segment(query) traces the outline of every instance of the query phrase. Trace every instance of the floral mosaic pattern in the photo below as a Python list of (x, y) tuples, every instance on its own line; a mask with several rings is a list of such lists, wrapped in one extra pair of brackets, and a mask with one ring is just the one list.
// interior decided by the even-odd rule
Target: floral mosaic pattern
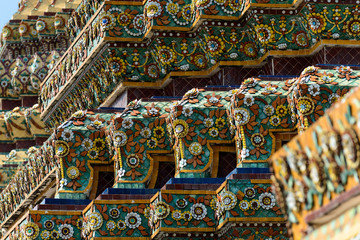
[(154, 105), (154, 103), (143, 104), (140, 102), (133, 102), (123, 113), (115, 115), (112, 120), (111, 135), (113, 149), (116, 154), (115, 168), (117, 172), (116, 181), (123, 182), (145, 182), (148, 178), (153, 162), (150, 153), (165, 153), (171, 151), (170, 137), (167, 131), (167, 122), (166, 118), (168, 114), (165, 110), (167, 103)]
[(59, 161), (62, 165), (60, 187), (60, 192), (74, 191), (75, 192), (86, 192), (90, 187), (92, 183), (90, 179), (90, 173), (92, 170), (90, 163), (96, 163), (100, 164), (109, 163), (112, 156), (112, 151), (109, 147), (109, 141), (106, 132), (106, 127), (109, 123), (109, 115), (101, 116), (88, 111), (79, 111), (70, 118), (70, 119), (57, 129), (56, 135), (55, 148), (56, 155)]
[[(274, 51), (311, 49), (323, 39), (340, 40), (356, 40), (358, 36), (356, 29), (358, 11), (356, 6), (343, 4), (337, 5), (331, 2), (324, 4), (307, 3), (294, 11), (285, 11), (279, 15), (271, 10), (267, 10), (260, 15), (255, 11), (249, 14), (242, 24), (236, 24), (225, 21), (205, 21), (198, 27), (194, 33), (162, 33), (154, 32), (154, 37), (147, 42), (132, 44), (108, 42), (107, 49), (103, 49), (89, 69), (81, 76), (74, 75), (101, 38), (106, 36), (126, 38), (142, 37), (144, 33), (159, 27), (181, 26), (183, 28), (205, 13), (211, 20), (211, 16), (221, 16), (230, 18), (242, 11), (247, 3), (232, 1), (215, 2), (211, 1), (192, 4), (184, 1), (167, 3), (149, 0), (144, 7), (119, 5), (105, 5), (92, 23), (92, 27), (73, 45), (74, 50), (66, 55), (58, 66), (61, 71), (54, 71), (47, 78), (43, 86), (42, 97), (44, 108), (51, 116), (50, 122), (53, 126), (58, 124), (55, 119), (65, 120), (65, 116), (69, 117), (77, 109), (89, 109), (99, 106), (120, 82), (153, 82), (165, 79), (169, 73), (181, 76), (183, 71), (196, 71), (201, 75), (204, 70), (209, 70), (225, 61), (230, 61), (235, 65), (240, 62), (257, 60), (255, 65), (269, 52)], [(62, 102), (52, 103), (52, 99), (56, 96), (64, 94), (63, 87), (68, 81), (77, 81), (71, 92)], [(78, 97), (81, 92), (85, 97), (83, 101)], [(99, 91), (107, 88), (107, 92)]]
[[(70, 129), (80, 124), (75, 122), (76, 115), (64, 124), (65, 128), (59, 130), (59, 140), (73, 141), (73, 134), (77, 135), (76, 146), (88, 148), (86, 153), (81, 151), (75, 153), (93, 160), (99, 157), (105, 159), (110, 155), (101, 155), (104, 148), (98, 149), (93, 147), (93, 141), (100, 145), (105, 144), (105, 138), (108, 134), (109, 151), (114, 153), (118, 182), (128, 183), (143, 182), (148, 179), (153, 161), (150, 153), (170, 153), (173, 148), (176, 164), (176, 176), (194, 176), (205, 177), (210, 175), (209, 165), (212, 160), (210, 143), (230, 143), (235, 138), (238, 155), (238, 164), (248, 160), (266, 161), (274, 151), (275, 138), (270, 131), (293, 131), (297, 128), (301, 130), (319, 118), (327, 108), (354, 86), (357, 78), (357, 71), (347, 67), (343, 67), (335, 69), (319, 69), (315, 67), (307, 67), (299, 78), (290, 79), (284, 82), (264, 81), (254, 78), (246, 79), (240, 88), (229, 92), (208, 92), (201, 89), (193, 89), (187, 92), (180, 101), (174, 103), (164, 102), (148, 102), (134, 101), (121, 113), (103, 118), (99, 115), (92, 117), (83, 124), (84, 130), (93, 129), (102, 129), (102, 140), (95, 140), (94, 135), (86, 136), (77, 133)], [(78, 178), (79, 172), (74, 168), (79, 168), (79, 163), (67, 172), (74, 178)], [(89, 117), (84, 112), (78, 112), (83, 120)], [(86, 163), (83, 172), (87, 171)], [(109, 133), (105, 132), (108, 128)]]
[[(191, 194), (177, 193), (170, 190), (161, 190), (156, 198), (150, 202), (147, 200), (133, 200), (136, 202), (130, 203), (126, 200), (120, 200), (114, 203), (110, 200), (105, 204), (94, 201), (94, 205), (85, 214), (82, 235), (87, 239), (93, 237), (148, 237), (160, 231), (179, 231), (179, 229), (185, 228), (190, 232), (195, 232), (197, 228), (206, 229), (214, 229), (226, 219), (237, 217), (246, 217), (279, 217), (279, 222), (283, 223), (283, 216), (280, 212), (275, 199), (270, 189), (270, 184), (251, 184), (250, 182), (244, 187), (243, 182), (238, 180), (228, 180), (226, 189), (221, 190), (218, 195), (209, 191), (208, 194), (197, 193), (193, 190)], [(250, 210), (257, 213), (244, 214), (244, 210), (238, 207), (244, 199), (249, 199), (253, 201), (258, 201), (258, 205), (253, 204), (250, 206), (256, 210)], [(226, 234), (237, 234), (226, 228), (220, 236)], [(278, 232), (274, 235), (286, 236), (285, 228), (282, 233)], [(240, 190), (235, 194), (231, 192), (237, 189), (245, 189), (242, 191)], [(275, 228), (277, 223), (273, 223)]]
[(22, 226), (21, 234), (27, 239), (64, 239), (73, 240), (81, 238), (81, 231), (83, 228), (83, 220), (81, 216), (76, 215), (72, 216), (60, 215), (53, 214), (53, 215), (40, 214), (35, 212), (31, 216), (31, 220)]
[(243, 182), (238, 181), (229, 181), (226, 189), (224, 189), (218, 194), (217, 199), (214, 199), (214, 205), (216, 212), (216, 217), (221, 225), (227, 218), (231, 218), (238, 217), (236, 218), (249, 217), (283, 217), (282, 213), (279, 206), (276, 201), (275, 194), (273, 193), (269, 184), (251, 184)]
[(39, 92), (41, 83), (47, 74), (50, 66), (56, 62), (59, 55), (62, 51), (58, 51), (48, 52), (40, 55), (36, 55), (29, 57), (24, 56), (20, 57), (15, 60), (4, 60), (0, 61), (0, 96), (3, 98), (17, 98), (24, 94), (32, 96), (36, 96)]
[(211, 144), (222, 143), (230, 143), (235, 140), (238, 157), (238, 166), (244, 163), (253, 161), (266, 165), (266, 161), (275, 150), (275, 137), (272, 132), (303, 130), (322, 115), (327, 108), (354, 86), (358, 76), (357, 71), (347, 67), (339, 67), (335, 69), (320, 69), (311, 65), (303, 71), (300, 77), (289, 79), (285, 81), (265, 81), (255, 78), (246, 79), (239, 89), (228, 91), (217, 91), (213, 92), (202, 89), (193, 89), (188, 91), (181, 100), (172, 103), (168, 102), (144, 102), (136, 100), (130, 103), (122, 113), (114, 114), (96, 114), (89, 112), (79, 111), (58, 129), (57, 136), (59, 143), (64, 140), (69, 150), (62, 158), (64, 162), (64, 186), (77, 191), (84, 191), (89, 183), (79, 179), (88, 179), (87, 174), (89, 170), (88, 161), (94, 161), (103, 162), (114, 156), (117, 183), (135, 184), (139, 183), (143, 184), (150, 179), (154, 162), (151, 154), (174, 154), (176, 166), (175, 177), (209, 177), (212, 171), (210, 167), (213, 161)]
[[(358, 177), (359, 157), (360, 150), (358, 136), (359, 121), (357, 113), (359, 108), (358, 89), (353, 87), (349, 92), (349, 86), (353, 85), (358, 76), (351, 68), (340, 66), (331, 71), (323, 72), (316, 68), (306, 68), (302, 74), (303, 84), (299, 85), (291, 100), (298, 103), (296, 109), (299, 119), (300, 126), (306, 129), (306, 124), (318, 120), (301, 135), (290, 142), (271, 158), (275, 176), (274, 181), (277, 191), (278, 198), (292, 225), (303, 230), (303, 217), (304, 211), (314, 211), (320, 208), (326, 202), (331, 201), (344, 192), (349, 183)], [(340, 99), (320, 118), (317, 114), (321, 111), (335, 99)], [(334, 78), (339, 78), (340, 82), (333, 82)], [(321, 105), (319, 105), (320, 99), (321, 95)], [(294, 231), (294, 234), (301, 234)], [(343, 96), (346, 92), (350, 93)]]
[[(4, 61), (4, 67), (13, 77), (1, 79), (1, 95), (15, 97), (25, 93), (36, 94), (48, 70), (53, 69), (42, 85), (41, 96), (42, 106), (50, 115), (49, 124), (56, 128), (49, 140), (39, 149), (29, 149), (29, 162), (18, 171), (9, 185), (0, 195), (0, 215), (3, 221), (50, 175), (56, 171), (59, 194), (67, 193), (74, 198), (86, 196), (92, 184), (92, 164), (114, 164), (117, 184), (134, 187), (146, 187), (153, 170), (153, 154), (173, 154), (176, 165), (176, 177), (195, 178), (211, 176), (213, 156), (211, 144), (236, 143), (238, 166), (247, 161), (264, 162), (274, 153), (275, 131), (305, 130), (323, 115), (325, 110), (338, 101), (354, 86), (359, 75), (357, 69), (341, 66), (334, 69), (322, 69), (312, 66), (304, 70), (300, 77), (284, 81), (264, 81), (255, 78), (245, 79), (240, 88), (229, 91), (209, 91), (205, 89), (190, 89), (179, 102), (142, 102), (135, 99), (122, 113), (110, 114), (74, 110), (97, 107), (121, 82), (154, 82), (165, 79), (170, 74), (209, 71), (227, 62), (236, 65), (246, 61), (258, 62), (271, 51), (310, 49), (323, 40), (357, 40), (359, 35), (358, 6), (350, 8), (345, 4), (336, 5), (330, 1), (326, 4), (304, 3), (297, 9), (276, 14), (267, 9), (259, 14), (255, 11), (246, 13), (238, 24), (228, 21), (239, 19), (250, 5), (250, 1), (182, 1), (164, 2), (149, 0), (143, 6), (135, 4), (131, 6), (104, 4), (100, 10), (101, 1), (83, 1), (67, 22), (71, 40), (78, 39), (57, 65), (58, 55), (35, 57), (30, 60), (24, 58), (16, 62)], [(360, 157), (357, 130), (341, 128), (337, 131), (316, 131), (312, 136), (319, 155), (314, 154), (307, 148), (276, 160), (281, 174), (276, 186), (278, 191), (285, 186), (290, 190), (283, 195), (286, 201), (277, 201), (270, 185), (260, 181), (229, 180), (217, 191), (180, 193), (162, 190), (151, 200), (116, 203), (94, 201), (84, 216), (56, 216), (33, 212), (12, 237), (32, 239), (72, 239), (100, 237), (150, 237), (165, 228), (179, 229), (183, 228), (219, 230), (218, 239), (246, 238), (251, 239), (288, 239), (280, 206), (293, 212), (313, 208), (315, 199), (322, 203), (324, 198), (343, 191), (349, 177), (357, 177)], [(58, 31), (64, 27), (67, 17), (57, 14), (54, 19), (41, 17), (34, 21), (21, 21), (18, 26), (4, 28), (2, 38), (8, 40), (21, 37), (30, 39), (49, 34), (51, 25)], [(14, 129), (20, 128), (18, 115), (25, 115), (22, 130), (31, 131), (36, 128), (41, 129), (34, 120), (40, 114), (33, 108), (22, 114), (16, 109), (4, 115), (4, 127), (8, 136), (15, 136)], [(108, 41), (82, 75), (76, 75), (102, 39), (118, 38), (129, 39), (143, 38), (150, 33), (147, 43), (134, 44)], [(245, 228), (239, 224), (226, 227), (227, 220), (252, 217), (278, 220), (261, 228), (253, 223)], [(344, 115), (350, 126), (358, 125), (351, 106)], [(293, 1), (253, 0), (260, 6), (271, 4), (293, 4)], [(64, 99), (54, 106), (52, 100), (66, 90), (70, 90)], [(161, 34), (155, 29), (169, 28), (169, 32)], [(86, 24), (99, 8), (97, 14), (85, 29)], [(195, 26), (191, 33), (180, 31)], [(289, 214), (290, 221), (296, 222), (296, 216)], [(72, 81), (77, 81), (73, 89), (68, 89)], [(16, 153), (11, 152), (7, 158), (12, 159)], [(198, 24), (194, 24), (201, 18), (207, 19)], [(301, 182), (295, 176), (304, 176)], [(61, 121), (71, 115), (66, 122)]]
[[(169, 190), (163, 190), (159, 192), (158, 197), (151, 201), (143, 199), (130, 201), (126, 200), (110, 200), (106, 202), (94, 200), (83, 215), (76, 211), (59, 214), (52, 210), (45, 214), (41, 211), (31, 210), (28, 220), (12, 231), (11, 235), (31, 239), (90, 239), (94, 237), (149, 237), (160, 230), (166, 232), (178, 231), (182, 228), (186, 228), (191, 234), (197, 233), (196, 228), (212, 230), (208, 236), (214, 236), (213, 229), (220, 228), (216, 236), (224, 238), (230, 236), (237, 236), (236, 224), (233, 228), (222, 227), (217, 216), (221, 210), (225, 213), (220, 219), (223, 220), (240, 216), (243, 211), (237, 207), (240, 198), (261, 199), (263, 195), (271, 195), (270, 184), (255, 184), (247, 183), (245, 191), (239, 191), (235, 194), (230, 191), (244, 188), (243, 181), (235, 180), (227, 180), (226, 187), (222, 189), (218, 195), (213, 191), (207, 191), (207, 194), (199, 193), (194, 190), (189, 194), (179, 193)], [(245, 215), (245, 217), (264, 217), (279, 216), (275, 208), (275, 201), (271, 201), (272, 209), (267, 208), (265, 202), (256, 210), (256, 214)], [(271, 224), (273, 232), (262, 227), (259, 236), (272, 233), (276, 236), (282, 236), (286, 239), (286, 231), (283, 227), (284, 223), (280, 217), (278, 222)], [(251, 223), (250, 229), (257, 226)], [(251, 232), (247, 232), (243, 235), (254, 234)], [(253, 193), (249, 189), (256, 189)], [(281, 230), (276, 230), (279, 225)]]
[[(307, 129), (309, 125), (317, 120), (324, 114), (324, 110), (330, 107), (335, 102), (344, 96), (352, 87), (357, 85), (357, 80), (359, 77), (358, 73), (350, 67), (340, 66), (333, 69), (325, 71), (313, 66), (304, 69), (296, 85), (297, 91), (293, 91), (290, 97), (289, 104), (290, 102), (290, 109), (292, 113), (298, 120), (299, 124), (299, 128), (301, 131)], [(337, 87), (333, 87), (335, 84)]]
[[(351, 88), (356, 85), (358, 70), (347, 67), (339, 67), (335, 69), (320, 69), (316, 67), (309, 67), (304, 70), (300, 77), (279, 82), (248, 78), (239, 89), (228, 91), (207, 91), (200, 89), (193, 89), (188, 92), (177, 102), (150, 102), (132, 101), (122, 113), (114, 114), (98, 114), (88, 111), (79, 111), (57, 129), (54, 136), (38, 151), (43, 155), (36, 164), (46, 161), (44, 172), (32, 174), (33, 169), (23, 169), (31, 177), (34, 184), (23, 186), (30, 191), (40, 180), (34, 176), (43, 176), (55, 166), (60, 166), (59, 179), (60, 193), (85, 193), (91, 185), (91, 163), (108, 164), (113, 160), (116, 171), (116, 183), (145, 185), (153, 173), (149, 170), (153, 164), (152, 154), (174, 154), (177, 177), (206, 177), (211, 175), (212, 152), (211, 143), (230, 143), (235, 140), (238, 156), (238, 165), (251, 161), (266, 161), (273, 152), (274, 137), (269, 133), (286, 129), (303, 129), (307, 120), (309, 125), (322, 115), (324, 111)], [(5, 201), (3, 212), (11, 212), (12, 206), (20, 203), (23, 198), (22, 193), (16, 193), (14, 199), (10, 195), (11, 187), (0, 195)], [(56, 159), (40, 160), (55, 155)], [(20, 173), (14, 179), (24, 178)], [(321, 103), (317, 96), (321, 96)]]
[(234, 94), (231, 109), (231, 115), (237, 130), (236, 144), (238, 151), (238, 160), (253, 159), (265, 160), (272, 154), (274, 137), (269, 133), (273, 129), (282, 129), (290, 131), (295, 125), (297, 121), (291, 119), (286, 93), (287, 89), (283, 83), (275, 82), (259, 82), (259, 79), (252, 78), (245, 80), (241, 88)]
[(85, 239), (90, 239), (93, 237), (111, 236), (124, 237), (141, 237), (150, 236), (149, 232), (148, 227), (146, 223), (145, 210), (146, 204), (131, 204), (101, 205), (95, 203), (91, 211), (85, 214), (84, 219), (84, 225), (82, 235)]
[(149, 211), (149, 224), (154, 233), (156, 231), (162, 227), (168, 227), (185, 228), (189, 229), (197, 227), (202, 228), (212, 227), (216, 225), (214, 209), (211, 208), (211, 199), (214, 197), (210, 195), (195, 195), (197, 196), (189, 195), (167, 193), (164, 191), (159, 198), (150, 204)]
[(234, 128), (231, 127), (228, 114), (226, 108), (229, 104), (229, 100), (224, 97), (228, 92), (204, 92), (203, 89), (192, 89), (187, 92), (180, 101), (174, 104), (173, 111), (170, 117), (171, 129), (175, 140), (174, 145), (175, 149), (174, 153), (177, 167), (176, 171), (180, 173), (178, 177), (185, 176), (190, 169), (194, 169), (193, 174), (201, 176), (209, 176), (209, 167), (212, 157), (210, 152), (212, 151), (210, 144), (212, 143), (231, 142), (234, 134)]

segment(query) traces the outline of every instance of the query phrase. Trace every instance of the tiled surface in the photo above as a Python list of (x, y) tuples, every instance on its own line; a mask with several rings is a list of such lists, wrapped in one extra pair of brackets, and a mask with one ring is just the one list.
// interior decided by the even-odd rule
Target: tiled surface
[(247, 173), (245, 174), (234, 174), (229, 177), (229, 179), (270, 179), (272, 174), (268, 173)]
[(219, 188), (221, 184), (169, 184), (171, 185), (167, 185), (162, 189), (171, 190), (215, 190)]
[(15, 143), (13, 144), (0, 144), (0, 152), (9, 152), (14, 149), (16, 148), (16, 144)]
[(114, 172), (99, 172), (98, 184), (98, 188), (97, 191), (96, 196), (100, 195), (104, 190), (113, 186), (114, 184)]
[(254, 168), (244, 167), (242, 168), (236, 168), (228, 174), (227, 178), (230, 179), (269, 179), (271, 175), (269, 168)]
[(312, 56), (312, 65), (319, 64), (325, 64), (327, 63), (326, 61), (325, 50), (323, 47), (321, 50)]
[(127, 96), (128, 102), (132, 101), (136, 99), (147, 98), (149, 98), (153, 96), (166, 96), (163, 89), (158, 89), (140, 88), (129, 88), (128, 91)]
[(275, 133), (276, 143), (276, 150), (280, 149), (283, 145), (287, 144), (291, 139), (297, 135), (296, 131), (295, 133)]
[(172, 178), (166, 183), (167, 185), (172, 184), (221, 184), (227, 179), (223, 178)]
[(61, 199), (45, 198), (41, 203), (34, 208), (37, 210), (58, 210), (73, 211), (77, 210), (77, 211), (85, 209), (91, 202), (91, 200), (85, 200), (65, 199)]
[(220, 152), (219, 155), (219, 162), (218, 173), (218, 177), (226, 177), (230, 172), (236, 168), (237, 161), (236, 154), (237, 153), (224, 152)]
[(92, 201), (90, 200), (84, 200), (66, 199), (59, 199), (49, 198), (45, 198), (41, 204), (48, 205), (57, 205), (55, 204), (64, 205), (87, 205)]
[(236, 168), (230, 173), (234, 174), (238, 174), (251, 173), (258, 173), (256, 174), (265, 173), (270, 173), (270, 172), (269, 168)]
[(17, 141), (16, 142), (16, 149), (26, 149), (36, 145), (36, 141), (34, 140), (25, 140), (21, 141), (19, 140)]
[(272, 73), (267, 70), (267, 69), (266, 65), (262, 67), (252, 68), (245, 68), (239, 67), (225, 68), (221, 70), (222, 74), (222, 80), (219, 85), (241, 85), (241, 84), (243, 80), (251, 77), (255, 77), (259, 75), (268, 75)]
[(1, 99), (0, 103), (1, 105), (1, 110), (11, 110), (15, 108), (16, 107), (21, 106), (21, 100), (13, 100), (5, 99)]
[(359, 65), (360, 63), (359, 54), (360, 56), (360, 49), (358, 48), (349, 48), (329, 47), (325, 47), (323, 51), (325, 56), (324, 63), (329, 64), (333, 64), (354, 65)]
[(132, 88), (128, 89), (127, 100), (129, 102), (135, 99), (145, 98), (149, 98), (153, 96), (182, 96), (189, 90), (193, 88), (202, 88), (208, 85), (233, 85), (237, 86), (241, 84), (243, 80), (252, 77), (256, 77), (260, 75), (291, 75), (296, 76), (300, 74), (302, 70), (308, 66), (319, 64), (332, 64), (355, 65), (360, 64), (360, 61), (358, 57), (360, 54), (360, 48), (355, 48), (324, 47), (312, 56), (300, 57), (270, 57), (262, 66), (249, 68), (237, 67), (226, 67), (221, 69), (211, 76), (202, 78), (178, 78), (172, 79), (170, 83), (162, 89)]
[(23, 96), (21, 102), (22, 100), (22, 106), (25, 107), (31, 107), (36, 104), (38, 103), (38, 96)]
[(71, 211), (80, 210), (80, 211), (85, 209), (88, 205), (39, 205), (37, 208), (37, 210), (62, 210)]
[(273, 58), (271, 63), (274, 70), (273, 71), (274, 75), (300, 75), (301, 72), (307, 67), (312, 65), (312, 58), (306, 57), (298, 57), (294, 58)]
[(175, 172), (175, 163), (161, 162), (159, 164), (159, 169), (157, 181), (155, 185), (155, 188), (160, 188), (165, 185), (168, 180), (174, 176)]
[(19, 165), (17, 164), (2, 164), (1, 167), (4, 168), (15, 168)]
[(150, 199), (155, 194), (111, 194), (105, 195), (107, 194), (101, 194), (95, 199), (100, 200), (114, 200), (131, 199)]
[(158, 192), (158, 189), (136, 189), (114, 188), (108, 188), (101, 194), (114, 194), (112, 195), (121, 194), (150, 194), (152, 195)]
[(212, 82), (211, 78), (178, 78), (180, 79), (175, 79), (173, 83), (174, 85), (175, 96), (181, 96), (185, 94), (188, 91), (193, 88), (201, 88), (207, 85), (213, 85), (213, 80)]
[(38, 137), (34, 140), (36, 141), (36, 145), (39, 146), (43, 144), (48, 138), (42, 137)]

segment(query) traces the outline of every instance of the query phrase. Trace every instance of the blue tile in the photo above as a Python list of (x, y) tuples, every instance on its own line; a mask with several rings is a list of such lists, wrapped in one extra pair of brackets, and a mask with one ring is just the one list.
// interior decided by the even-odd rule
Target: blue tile
[(126, 108), (122, 108), (110, 107), (100, 107), (97, 109), (104, 110), (111, 110), (118, 111), (122, 111)]
[(91, 200), (84, 199), (80, 200), (70, 199), (57, 199), (45, 198), (42, 202), (41, 204), (45, 204), (60, 205), (87, 205), (91, 203)]
[(104, 190), (102, 194), (138, 194), (136, 195), (145, 194), (154, 194), (158, 192), (160, 190), (158, 189), (136, 189), (114, 188), (106, 188), (108, 189)]
[(237, 168), (235, 169), (227, 175), (227, 178), (233, 174), (240, 174), (257, 173), (270, 173), (270, 169), (268, 168)]
[(172, 178), (166, 183), (169, 184), (222, 184), (225, 180), (225, 178)]

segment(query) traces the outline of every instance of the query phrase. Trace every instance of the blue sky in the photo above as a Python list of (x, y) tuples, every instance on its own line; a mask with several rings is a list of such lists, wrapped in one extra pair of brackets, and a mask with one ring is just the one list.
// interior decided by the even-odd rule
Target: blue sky
[(1, 31), (4, 25), (11, 19), (12, 15), (16, 12), (18, 8), (18, 4), (19, 0), (0, 0), (0, 31)]

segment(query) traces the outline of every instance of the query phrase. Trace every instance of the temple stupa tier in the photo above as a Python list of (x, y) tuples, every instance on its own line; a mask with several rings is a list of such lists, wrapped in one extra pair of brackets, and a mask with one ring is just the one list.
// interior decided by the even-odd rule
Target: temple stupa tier
[[(335, 1), (294, 1), (292, 5), (283, 0), (276, 4), (270, 2), (261, 4), (244, 1), (235, 2), (229, 1), (219, 2), (215, 1), (170, 3), (151, 0), (144, 2), (115, 1), (103, 2), (83, 28), (79, 32), (69, 48), (43, 82), (41, 88), (42, 118), (52, 126), (57, 126), (78, 109), (92, 109), (100, 106), (109, 107), (118, 98), (128, 98), (123, 93), (130, 88), (145, 88), (160, 92), (165, 96), (182, 96), (188, 89), (179, 94), (175, 90), (178, 81), (189, 82), (189, 87), (193, 85), (228, 85), (239, 84), (238, 76), (251, 71), (256, 73), (248, 77), (259, 75), (295, 75), (306, 66), (316, 64), (358, 64), (355, 57), (359, 50), (348, 46), (356, 46), (358, 37), (356, 29), (359, 10), (351, 0), (340, 4)], [(227, 76), (230, 71), (232, 76)]]
[(18, 11), (14, 14), (12, 19), (6, 24), (1, 33), (0, 66), (0, 156), (1, 171), (0, 188), (3, 189), (9, 182), (12, 176), (17, 172), (18, 168), (27, 163), (29, 158), (35, 147), (39, 147), (49, 137), (51, 130), (46, 128), (40, 118), (38, 95), (43, 80), (70, 44), (70, 38), (65, 25), (73, 10), (80, 6), (80, 1), (68, 1), (61, 0), (53, 1), (35, 1), (29, 0), (20, 2)]
[[(357, 1), (317, 0), (167, 0), (122, 1), (85, 0), (21, 0), (19, 10), (2, 30), (0, 56), (0, 191), (0, 216), (1, 240), (40, 239), (102, 240), (107, 239), (208, 239), (289, 240), (295, 238), (322, 239), (326, 236), (349, 239), (357, 235), (357, 213), (358, 157), (357, 127), (358, 109), (357, 90), (360, 74), (359, 60), (360, 8)], [(291, 161), (292, 156), (298, 160), (295, 166)]]
[(68, 19), (72, 18), (71, 14), (78, 8), (82, 9), (83, 13), (87, 8), (85, 3), (80, 4), (81, 0), (26, 0), (19, 4), (19, 9), (13, 16), (13, 17), (3, 28), (0, 39), (1, 45), (0, 55), (1, 59), (7, 59), (12, 60), (20, 56), (26, 56), (35, 55), (41, 52), (49, 52), (60, 49), (65, 50), (69, 47), (71, 40), (70, 35), (66, 26)]
[[(273, 183), (276, 189), (277, 198), (289, 224), (289, 231), (294, 239), (359, 239), (359, 178), (360, 154), (359, 134), (360, 120), (359, 116), (360, 100), (360, 88), (356, 87), (351, 89), (344, 89), (333, 94), (350, 90), (347, 94), (338, 101), (320, 118), (314, 123), (302, 134), (297, 136), (275, 154), (271, 158), (273, 173)], [(321, 93), (317, 95), (304, 85), (299, 85), (299, 95), (293, 97), (295, 101), (305, 106), (301, 109), (312, 106), (317, 107), (320, 101), (324, 101)], [(299, 111), (300, 118), (308, 119), (307, 111)], [(350, 82), (353, 75), (344, 75)]]
[[(124, 109), (111, 109), (78, 111), (54, 131), (52, 136), (35, 152), (27, 164), (43, 167), (35, 172), (30, 172), (26, 166), (14, 176), (13, 182), (0, 194), (0, 198), (5, 199), (10, 192), (14, 197), (1, 206), (3, 213), (2, 227), (10, 229), (5, 236), (20, 236), (22, 230), (34, 229), (33, 240), (51, 233), (46, 227), (48, 219), (57, 219), (60, 225), (52, 227), (52, 231), (60, 233), (64, 226), (72, 230), (69, 234), (76, 239), (81, 236), (86, 239), (102, 237), (129, 237), (160, 238), (168, 235), (176, 238), (195, 237), (199, 234), (217, 239), (231, 239), (240, 236), (256, 237), (260, 223), (262, 234), (270, 234), (288, 240), (285, 217), (281, 212), (271, 188), (268, 158), (285, 143), (289, 142), (299, 131), (304, 131), (323, 114), (326, 109), (357, 85), (360, 71), (355, 68), (330, 66), (322, 67), (311, 66), (304, 69), (298, 77), (284, 80), (284, 76), (246, 79), (239, 88), (212, 86), (201, 89), (193, 88), (180, 98), (153, 98), (133, 101)], [(20, 216), (22, 209), (29, 207), (30, 212), (14, 225), (14, 220)], [(26, 188), (25, 175), (31, 176), (32, 186)], [(14, 188), (14, 183), (22, 182), (25, 186)], [(44, 189), (51, 189), (50, 200)], [(25, 193), (13, 190), (18, 188), (26, 189)], [(77, 227), (80, 221), (83, 228)]]

